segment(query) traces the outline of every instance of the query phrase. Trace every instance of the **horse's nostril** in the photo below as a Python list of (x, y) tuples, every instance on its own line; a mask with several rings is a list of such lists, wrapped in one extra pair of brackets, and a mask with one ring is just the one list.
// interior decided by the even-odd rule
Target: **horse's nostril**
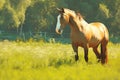
[(62, 30), (60, 29), (56, 29), (56, 33), (61, 34), (62, 32)]
[(58, 32), (60, 34), (62, 34), (63, 30), (61, 29), (59, 29)]
[(59, 28), (58, 32), (61, 33), (61, 30)]

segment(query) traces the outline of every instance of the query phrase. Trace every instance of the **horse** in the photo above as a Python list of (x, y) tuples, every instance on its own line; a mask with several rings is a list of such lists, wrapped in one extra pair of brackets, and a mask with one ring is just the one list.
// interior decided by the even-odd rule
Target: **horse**
[[(84, 50), (84, 58), (87, 63), (88, 61), (88, 52), (89, 48), (92, 48), (98, 60), (98, 62), (101, 62), (101, 64), (106, 64), (108, 61), (108, 55), (107, 46), (109, 39), (109, 33), (107, 28), (103, 23), (99, 22), (95, 22), (89, 23), (85, 21), (80, 13), (74, 11), (67, 8), (60, 8), (62, 9), (57, 8), (58, 12), (59, 10), (59, 15), (57, 17), (57, 22), (55, 30), (57, 32), (55, 33), (62, 34), (64, 28), (67, 24), (69, 25), (71, 30), (70, 32), (71, 38), (71, 42), (73, 50), (75, 54), (75, 61), (78, 61), (79, 60), (78, 51), (78, 47), (82, 47)], [(100, 51), (98, 49), (98, 48), (99, 44), (100, 46), (101, 54)]]

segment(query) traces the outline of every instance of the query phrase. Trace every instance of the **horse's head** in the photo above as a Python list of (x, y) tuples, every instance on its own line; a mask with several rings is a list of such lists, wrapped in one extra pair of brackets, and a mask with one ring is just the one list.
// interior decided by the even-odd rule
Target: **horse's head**
[(67, 10), (63, 8), (61, 9), (57, 9), (59, 12), (60, 13), (57, 18), (56, 31), (58, 34), (62, 34), (63, 30), (63, 29), (66, 25), (67, 23), (68, 25), (69, 20), (69, 16), (67, 11), (65, 11)]
[[(56, 31), (58, 34), (62, 34), (63, 30), (63, 29), (66, 25), (67, 24), (69, 23), (71, 26), (71, 23), (73, 27), (73, 22), (72, 24), (73, 20), (77, 21), (78, 20), (78, 21), (82, 19), (82, 17), (80, 13), (75, 13), (75, 11), (65, 8), (58, 9), (57, 7), (57, 9), (59, 13), (58, 17), (57, 18)], [(76, 18), (77, 20), (75, 20)]]

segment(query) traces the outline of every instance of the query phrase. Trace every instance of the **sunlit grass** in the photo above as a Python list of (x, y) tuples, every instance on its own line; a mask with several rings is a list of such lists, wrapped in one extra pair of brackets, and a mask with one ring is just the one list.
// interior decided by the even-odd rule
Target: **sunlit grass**
[(99, 62), (98, 64), (95, 55), (92, 51), (92, 49), (89, 49), (89, 62), (88, 64), (84, 61), (84, 57), (83, 49), (81, 48), (79, 48), (79, 54), (80, 60), (77, 62), (74, 61), (74, 54), (72, 48), (70, 44), (66, 44), (54, 43), (55, 44), (50, 43), (46, 43), (41, 41), (40, 42), (30, 41), (26, 42), (22, 42), (20, 41), (16, 42), (2, 41), (4, 42), (0, 42), (0, 80), (119, 80), (120, 78), (120, 54), (120, 44), (115, 44), (109, 43), (108, 49), (109, 55), (109, 61), (107, 65), (101, 65)]

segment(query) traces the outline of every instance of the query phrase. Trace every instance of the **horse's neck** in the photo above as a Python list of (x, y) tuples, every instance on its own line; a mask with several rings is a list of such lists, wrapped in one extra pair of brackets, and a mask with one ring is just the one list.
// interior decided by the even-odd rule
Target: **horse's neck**
[(82, 17), (79, 21), (79, 19), (71, 19), (70, 22), (71, 29), (75, 31), (82, 31), (87, 29), (88, 28), (88, 24)]
[(80, 22), (80, 23), (83, 28), (87, 28), (88, 27), (88, 23), (82, 18)]

